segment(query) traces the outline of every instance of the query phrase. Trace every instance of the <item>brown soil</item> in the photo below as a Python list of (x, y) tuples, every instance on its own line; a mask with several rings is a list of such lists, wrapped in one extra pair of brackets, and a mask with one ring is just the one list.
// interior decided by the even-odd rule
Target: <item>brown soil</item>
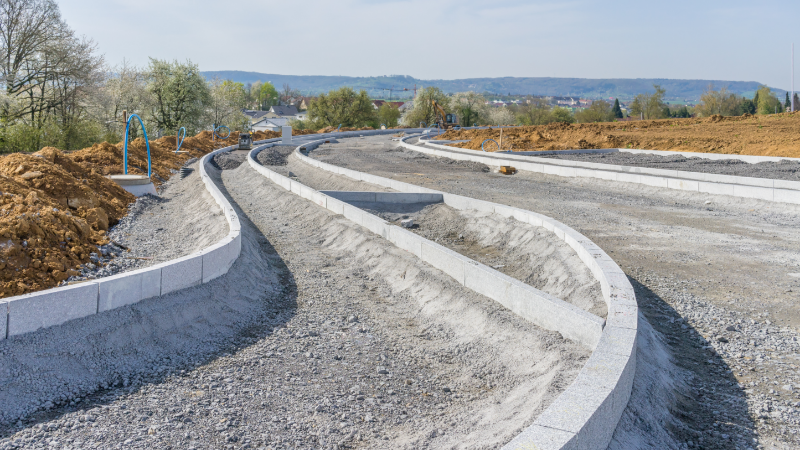
[[(508, 128), (503, 129), (503, 148), (516, 151), (537, 150), (624, 148), (770, 156), (800, 157), (800, 113), (784, 113), (775, 115), (730, 117), (715, 116), (701, 119), (675, 119), (587, 124), (552, 124), (548, 125)], [(446, 131), (439, 139), (458, 140), (470, 139), (470, 142), (452, 144), (452, 146), (477, 150), (481, 150), (481, 143), (486, 139), (493, 139), (499, 142), (500, 129)]]
[[(107, 243), (106, 231), (127, 213), (127, 207), (135, 198), (105, 176), (123, 173), (123, 145), (104, 142), (85, 149), (67, 153), (48, 147), (34, 154), (17, 153), (0, 156), (0, 282), (0, 298), (18, 295), (55, 286), (69, 277), (78, 273), (74, 270), (80, 265), (89, 262), (89, 254), (98, 251), (96, 246)], [(176, 139), (173, 135), (150, 141), (153, 181), (158, 185), (169, 178), (172, 170), (179, 169), (189, 158), (202, 156), (212, 150), (235, 142), (232, 138), (225, 140), (212, 140), (210, 131), (204, 131), (193, 137), (186, 137), (181, 149), (187, 153), (174, 153)], [(129, 174), (147, 174), (147, 155), (144, 139), (138, 138), (129, 144), (128, 153)], [(268, 139), (280, 134), (258, 132), (253, 135), (254, 140)]]

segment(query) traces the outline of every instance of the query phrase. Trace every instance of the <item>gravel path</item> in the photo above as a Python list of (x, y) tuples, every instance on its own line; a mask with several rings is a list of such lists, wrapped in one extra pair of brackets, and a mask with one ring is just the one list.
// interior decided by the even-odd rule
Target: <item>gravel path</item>
[(446, 160), (394, 147), (387, 137), (373, 137), (374, 144), (355, 149), (345, 143), (325, 145), (310, 153), (312, 157), (337, 165), (435, 189), (532, 210), (551, 216), (583, 233), (609, 253), (627, 273), (637, 293), (641, 314), (640, 329), (653, 328), (652, 334), (641, 332), (633, 398), (614, 437), (613, 449), (644, 448), (787, 449), (800, 447), (800, 305), (800, 233), (796, 226), (800, 218), (800, 207), (763, 201), (658, 189), (646, 186), (582, 178), (568, 178), (524, 172), (511, 176), (477, 171)]
[(264, 448), (279, 449), (409, 448), (497, 448), (530, 423), (575, 378), (589, 352), (555, 333), (541, 330), (365, 230), (278, 187), (244, 164), (222, 174), (226, 193), (233, 200), (243, 223), (243, 254), (227, 275), (204, 285), (0, 343), (0, 367), (15, 368), (0, 375), (0, 398), (6, 423), (0, 426), (0, 448)]
[(663, 156), (655, 154), (645, 154), (622, 152), (600, 154), (579, 154), (545, 155), (540, 157), (545, 158), (580, 161), (606, 164), (686, 171), (773, 179), (800, 181), (800, 161), (763, 162), (752, 164), (737, 159), (713, 160), (696, 157), (687, 157), (679, 155), (669, 156)]

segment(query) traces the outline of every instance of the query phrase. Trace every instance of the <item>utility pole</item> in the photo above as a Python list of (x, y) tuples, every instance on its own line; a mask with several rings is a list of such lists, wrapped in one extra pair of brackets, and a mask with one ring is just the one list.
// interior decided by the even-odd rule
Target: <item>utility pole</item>
[(791, 87), (792, 91), (791, 100), (791, 112), (795, 112), (794, 95), (794, 78), (795, 80), (794, 73), (794, 44), (792, 44), (792, 80)]

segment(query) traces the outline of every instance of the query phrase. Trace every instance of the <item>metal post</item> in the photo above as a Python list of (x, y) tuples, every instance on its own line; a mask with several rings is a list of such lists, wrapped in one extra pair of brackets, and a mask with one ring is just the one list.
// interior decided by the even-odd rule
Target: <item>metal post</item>
[(791, 112), (795, 111), (794, 97), (795, 93), (794, 88), (794, 79), (795, 81), (794, 72), (794, 44), (792, 44), (792, 80), (791, 87), (792, 91), (791, 100)]

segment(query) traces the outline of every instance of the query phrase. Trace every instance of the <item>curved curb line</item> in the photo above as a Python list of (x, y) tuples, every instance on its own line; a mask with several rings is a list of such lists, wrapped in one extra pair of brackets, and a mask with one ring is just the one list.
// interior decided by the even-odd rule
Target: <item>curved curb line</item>
[[(530, 426), (504, 446), (503, 450), (558, 449), (603, 449), (607, 447), (630, 397), (635, 373), (638, 320), (638, 307), (633, 289), (626, 275), (606, 253), (587, 238), (574, 230), (549, 217), (521, 209), (451, 194), (343, 168), (312, 159), (302, 154), (299, 146), (294, 152), (303, 161), (317, 168), (393, 189), (402, 192), (441, 194), (446, 204), (457, 209), (471, 209), (495, 213), (547, 229), (566, 242), (589, 268), (600, 283), (604, 298), (608, 306), (608, 318), (592, 354), (574, 381)], [(391, 229), (389, 238), (396, 227), (385, 227), (357, 208), (326, 196), (303, 185), (266, 169), (253, 159), (256, 149), (247, 158), (252, 167), (286, 189), (344, 216), (379, 234), (381, 230)], [(401, 241), (395, 245), (416, 254), (416, 248)], [(321, 140), (303, 145), (304, 149), (311, 149), (325, 142)], [(524, 302), (525, 298), (515, 297), (513, 293), (506, 298)]]
[(694, 172), (593, 163), (569, 160), (557, 160), (532, 156), (521, 156), (509, 153), (488, 153), (462, 149), (426, 142), (426, 147), (405, 143), (412, 135), (401, 140), (401, 145), (407, 149), (435, 156), (458, 160), (466, 160), (491, 165), (512, 165), (519, 170), (568, 177), (579, 177), (594, 178), (620, 182), (642, 184), (654, 187), (746, 198), (750, 198), (783, 203), (800, 204), (800, 181), (780, 180)]
[(235, 146), (229, 146), (207, 154), (199, 162), (200, 176), (208, 191), (222, 210), (229, 227), (229, 234), (215, 244), (189, 255), (149, 267), (63, 287), (59, 287), (5, 299), (0, 304), (0, 339), (31, 332), (138, 302), (145, 299), (164, 295), (182, 289), (208, 282), (227, 273), (241, 252), (241, 226), (236, 213), (209, 176), (205, 166), (215, 154), (231, 150)]

